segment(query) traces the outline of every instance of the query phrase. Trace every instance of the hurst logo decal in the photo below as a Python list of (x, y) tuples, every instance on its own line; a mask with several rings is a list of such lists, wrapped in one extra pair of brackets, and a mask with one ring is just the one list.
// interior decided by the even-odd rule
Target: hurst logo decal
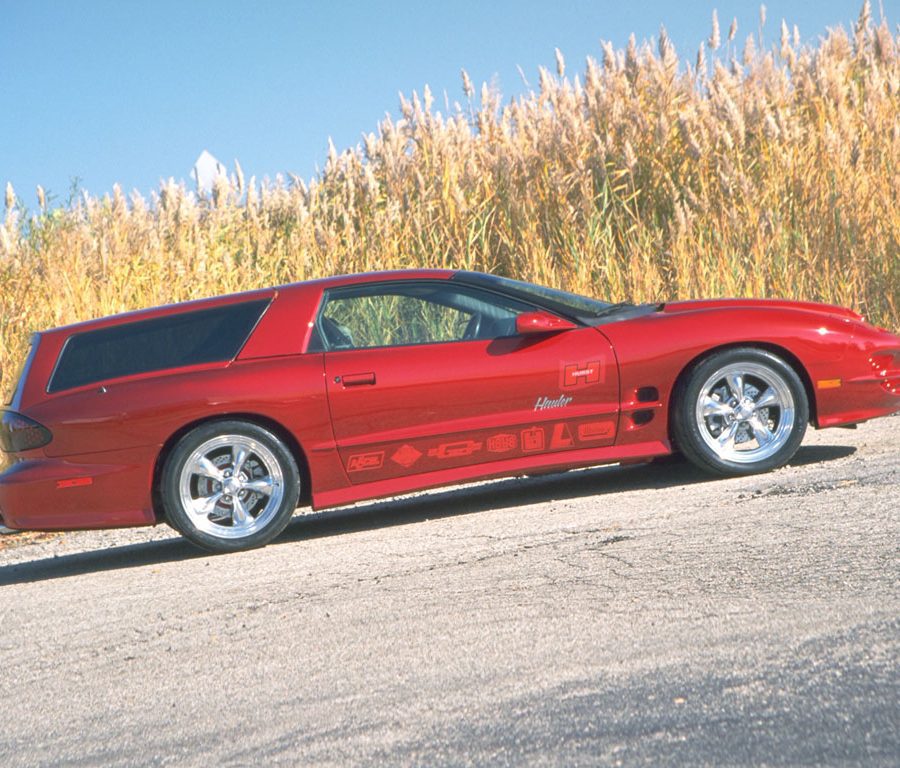
[(560, 387), (566, 389), (571, 389), (598, 383), (602, 382), (603, 376), (603, 365), (601, 360), (595, 360), (594, 361), (570, 363), (562, 363), (560, 373)]

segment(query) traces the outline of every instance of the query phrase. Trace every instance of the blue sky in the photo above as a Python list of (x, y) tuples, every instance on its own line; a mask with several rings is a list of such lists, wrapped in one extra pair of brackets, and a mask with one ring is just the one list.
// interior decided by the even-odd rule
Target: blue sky
[[(506, 100), (525, 89), (516, 66), (535, 84), (538, 65), (553, 67), (555, 46), (565, 54), (569, 74), (581, 71), (587, 54), (599, 58), (601, 38), (622, 48), (631, 32), (640, 40), (654, 38), (664, 24), (681, 57), (693, 59), (699, 44), (709, 34), (712, 9), (717, 8), (724, 38), (732, 17), (738, 17), (738, 42), (758, 30), (759, 4), (733, 1), (691, 2), (585, 0), (424, 2), (286, 2), (92, 1), (0, 0), (0, 185), (10, 180), (27, 205), (35, 206), (35, 186), (40, 183), (62, 202), (74, 177), (93, 194), (107, 193), (115, 182), (148, 193), (165, 177), (186, 178), (200, 151), (207, 148), (230, 169), (237, 157), (248, 177), (291, 172), (308, 179), (325, 160), (329, 136), (339, 149), (359, 143), (362, 133), (372, 131), (386, 112), (398, 113), (398, 92), (410, 93), (429, 83), (437, 102), (463, 100), (459, 70), (466, 67), (477, 89), (484, 80), (496, 82)], [(767, 2), (766, 43), (777, 41), (781, 18), (798, 25), (804, 40), (813, 41), (830, 26), (849, 26), (858, 14), (862, 1), (819, 0), (815, 2)], [(900, 21), (900, 0), (883, 0), (882, 7), (892, 25)]]

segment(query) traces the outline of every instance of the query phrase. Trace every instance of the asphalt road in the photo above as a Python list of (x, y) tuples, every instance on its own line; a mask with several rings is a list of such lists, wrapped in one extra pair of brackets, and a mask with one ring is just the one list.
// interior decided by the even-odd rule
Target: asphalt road
[(199, 554), (163, 529), (83, 533), (3, 548), (0, 560), (0, 765), (524, 765), (900, 765), (900, 417), (849, 430), (810, 433), (792, 466), (771, 474), (736, 480), (708, 480), (685, 464), (608, 468), (488, 484), (296, 519), (280, 541), (261, 551), (216, 557)]

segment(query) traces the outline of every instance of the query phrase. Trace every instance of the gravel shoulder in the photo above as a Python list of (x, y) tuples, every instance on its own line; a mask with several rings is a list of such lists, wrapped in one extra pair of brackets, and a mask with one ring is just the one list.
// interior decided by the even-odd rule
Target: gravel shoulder
[(0, 761), (2, 765), (416, 764), (420, 765), (898, 765), (900, 758), (900, 416), (845, 430), (810, 431), (793, 465), (767, 475), (713, 481), (683, 463), (597, 469), (497, 482), (391, 500), (296, 519), (278, 542), (262, 550), (216, 557), (199, 553), (165, 528), (0, 537)]

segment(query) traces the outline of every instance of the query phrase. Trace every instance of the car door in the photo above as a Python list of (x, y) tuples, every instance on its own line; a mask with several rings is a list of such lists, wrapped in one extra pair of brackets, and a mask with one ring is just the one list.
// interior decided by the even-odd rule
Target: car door
[(317, 331), (324, 353), (328, 398), (337, 447), (350, 481), (360, 483), (557, 451), (611, 445), (615, 438), (618, 406), (618, 374), (610, 344), (600, 332), (588, 327), (535, 335), (516, 335), (515, 316), (534, 307), (502, 295), (441, 280), (406, 280), (327, 290), (317, 320)]

